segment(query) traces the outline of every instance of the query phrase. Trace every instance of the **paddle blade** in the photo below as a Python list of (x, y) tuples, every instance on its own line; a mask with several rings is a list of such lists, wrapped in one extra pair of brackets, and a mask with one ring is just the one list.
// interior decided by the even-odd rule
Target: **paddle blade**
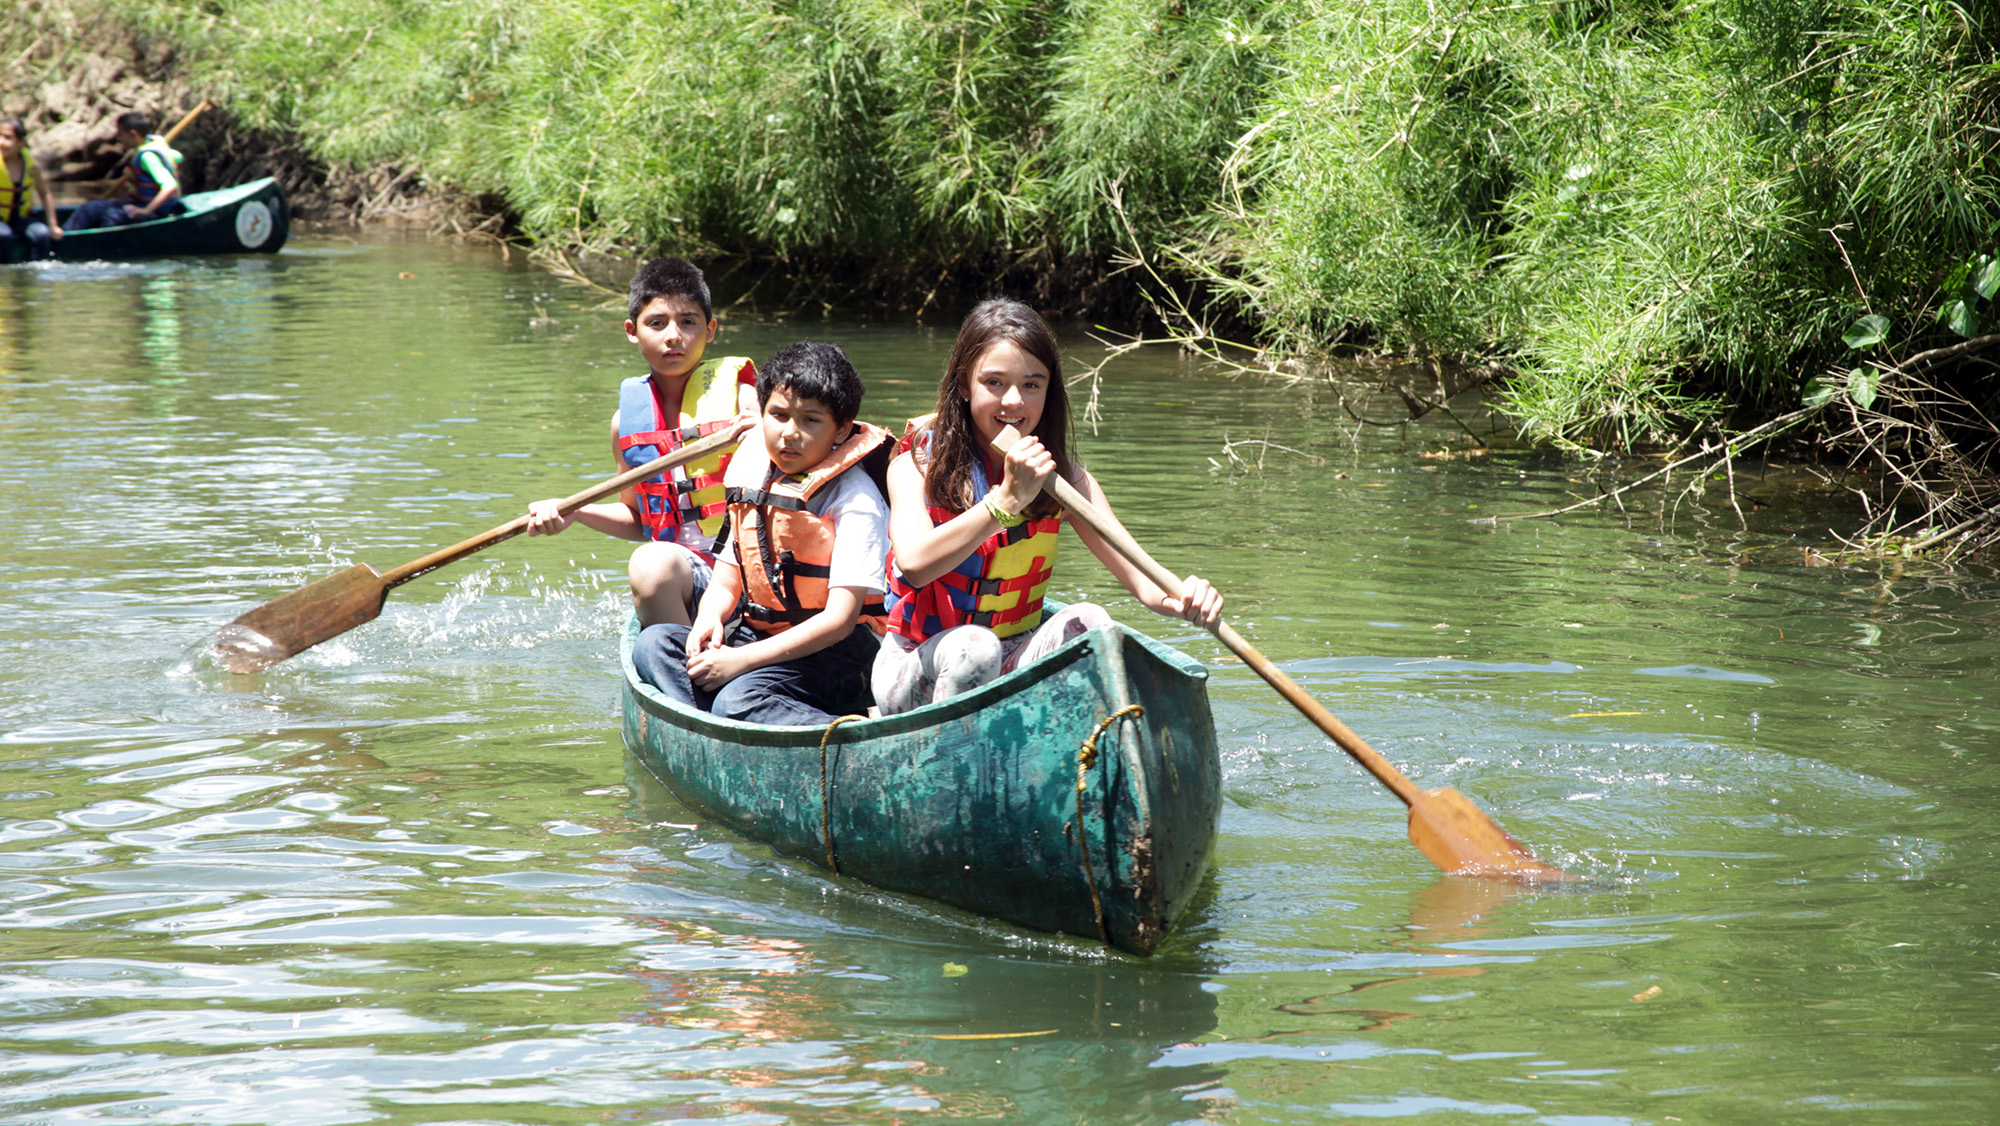
[(220, 630), (214, 644), (222, 664), (232, 672), (250, 674), (378, 617), (389, 589), (380, 575), (366, 564), (356, 564), (245, 613)]
[(1447, 787), (1422, 792), (1423, 800), (1411, 803), (1408, 823), (1410, 840), (1443, 871), (1454, 874), (1503, 876), (1530, 881), (1561, 881), (1575, 878), (1561, 870), (1542, 863), (1491, 818), (1455, 789)]

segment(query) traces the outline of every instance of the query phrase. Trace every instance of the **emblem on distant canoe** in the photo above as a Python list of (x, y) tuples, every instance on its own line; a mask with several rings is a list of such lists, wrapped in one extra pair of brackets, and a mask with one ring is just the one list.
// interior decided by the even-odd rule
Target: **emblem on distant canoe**
[(254, 250), (264, 244), (272, 232), (274, 225), (270, 209), (263, 201), (254, 199), (242, 203), (235, 214), (235, 232), (243, 248)]

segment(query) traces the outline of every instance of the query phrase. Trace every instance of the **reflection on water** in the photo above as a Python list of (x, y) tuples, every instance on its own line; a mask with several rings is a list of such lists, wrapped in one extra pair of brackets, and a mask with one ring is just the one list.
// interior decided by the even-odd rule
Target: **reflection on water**
[[(179, 288), (175, 276), (162, 273), (143, 278), (139, 285), (142, 313), (138, 357), (142, 365), (149, 369), (153, 386), (162, 390), (179, 384), (182, 372), (181, 327), (177, 308)], [(148, 405), (156, 410), (166, 405), (160, 398), (148, 399)]]
[[(1473, 517), (1560, 506), (1593, 475), (1540, 452), (1441, 457), (1456, 431), (1361, 429), (1331, 390), (1235, 382), (1174, 354), (1138, 355), (1107, 368), (1105, 424), (1083, 451), (1131, 528), (1169, 565), (1215, 578), (1241, 631), (1422, 786), (1457, 786), (1543, 857), (1592, 880), (1557, 892), (1437, 875), (1408, 843), (1401, 806), (1208, 636), (1146, 614), (1071, 546), (1054, 593), (1096, 599), (1209, 662), (1228, 801), (1212, 877), (1163, 952), (1145, 963), (869, 890), (698, 822), (618, 746), (613, 673), (625, 546), (581, 532), (507, 544), (395, 590), (379, 619), (249, 677), (224, 672), (208, 643), (236, 615), (358, 561), (385, 568), (462, 539), (610, 471), (602, 420), (631, 358), (616, 310), (476, 248), (304, 242), (273, 258), (0, 270), (0, 1061), (0, 1118), (41, 1122), (589, 1121), (691, 1117), (745, 1123), (892, 1122), (961, 1117), (1040, 1123), (1460, 1121), (1473, 1114), (1546, 1122), (1984, 1120), (1994, 1099), (1995, 612), (2000, 586), (1982, 572), (1803, 565), (1802, 541), (1835, 517), (1769, 476), (1748, 530), (1688, 506), (1489, 526)], [(801, 335), (841, 343), (871, 382), (866, 415), (885, 424), (924, 410), (950, 327), (730, 320), (721, 346), (758, 357)]]

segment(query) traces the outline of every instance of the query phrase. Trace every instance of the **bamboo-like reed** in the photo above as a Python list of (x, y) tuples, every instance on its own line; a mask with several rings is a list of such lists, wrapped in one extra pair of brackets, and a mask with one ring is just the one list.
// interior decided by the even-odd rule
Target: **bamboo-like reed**
[(1568, 444), (1632, 444), (1661, 439), (1728, 410), (1795, 405), (1810, 375), (1847, 361), (1842, 335), (1864, 313), (1884, 316), (1903, 355), (1953, 338), (1935, 320), (1946, 278), (2000, 233), (2000, 9), (1957, 0), (1551, 0), (1506, 4), (1420, 0), (990, 0), (328, 0), (51, 0), (54, 8), (112, 15), (182, 47), (179, 65), (245, 124), (298, 135), (325, 162), (417, 168), (430, 185), (504, 199), (528, 239), (594, 251), (759, 255), (802, 273), (889, 262), (880, 275), (931, 289), (955, 272), (981, 286), (1134, 255), (1163, 269), (1192, 306), (1227, 310), (1273, 347), (1311, 356), (1351, 344), (1508, 362), (1507, 403), (1531, 437)]

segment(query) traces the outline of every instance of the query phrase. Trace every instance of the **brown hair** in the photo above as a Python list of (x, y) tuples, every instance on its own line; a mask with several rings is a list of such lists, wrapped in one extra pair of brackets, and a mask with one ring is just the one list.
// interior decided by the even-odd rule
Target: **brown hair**
[[(972, 421), (965, 387), (976, 362), (995, 344), (1010, 341), (1044, 366), (1049, 374), (1044, 409), (1033, 433), (1055, 457), (1057, 474), (1071, 480), (1073, 464), (1068, 442), (1071, 409), (1062, 375), (1060, 350), (1053, 332), (1039, 314), (1022, 302), (997, 298), (980, 303), (967, 317), (958, 332), (939, 390), (928, 461), (925, 470), (927, 500), (954, 513), (968, 510), (982, 499), (975, 491), (973, 467), (985, 454)], [(1054, 498), (1044, 492), (1026, 510), (1034, 516), (1055, 516), (1060, 510)]]

